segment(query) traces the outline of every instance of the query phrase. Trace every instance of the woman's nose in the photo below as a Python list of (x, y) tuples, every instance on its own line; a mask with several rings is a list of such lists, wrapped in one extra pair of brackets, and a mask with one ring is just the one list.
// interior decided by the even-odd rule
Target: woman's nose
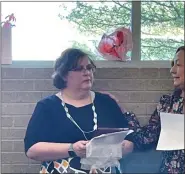
[(90, 73), (91, 72), (87, 69), (84, 69), (84, 75), (89, 75)]
[(175, 66), (173, 66), (172, 68), (171, 66), (170, 73), (173, 74), (175, 73)]

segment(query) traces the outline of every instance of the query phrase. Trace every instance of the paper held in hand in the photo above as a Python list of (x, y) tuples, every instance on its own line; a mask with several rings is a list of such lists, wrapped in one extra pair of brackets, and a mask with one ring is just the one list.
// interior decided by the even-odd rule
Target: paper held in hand
[[(116, 151), (117, 150), (112, 147), (116, 146), (120, 146), (121, 148), (121, 144), (126, 136), (127, 135), (132, 132), (134, 132), (131, 130), (126, 130), (128, 131), (123, 131), (111, 133), (105, 134), (95, 137), (89, 142), (87, 146), (86, 157), (105, 157), (110, 156), (110, 151), (112, 150)], [(122, 156), (122, 153), (118, 154), (121, 156)], [(117, 157), (119, 157), (118, 155)]]
[(161, 112), (160, 114), (161, 124), (161, 132), (159, 138), (158, 144), (157, 146), (157, 150), (180, 150), (185, 149), (184, 144), (184, 114), (179, 114), (165, 113)]
[(104, 168), (112, 166), (119, 166), (119, 159), (122, 158), (122, 144), (121, 144), (126, 136), (127, 135), (132, 132), (134, 131), (130, 130), (126, 131), (123, 131), (105, 134), (98, 136), (94, 138), (87, 144), (86, 153), (86, 158), (82, 158), (81, 161), (81, 168), (87, 170), (89, 170), (93, 168)]

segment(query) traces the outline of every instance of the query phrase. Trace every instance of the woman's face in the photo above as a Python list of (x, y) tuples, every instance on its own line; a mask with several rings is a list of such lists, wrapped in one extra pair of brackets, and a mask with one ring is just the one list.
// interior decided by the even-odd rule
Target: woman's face
[(78, 64), (76, 68), (68, 72), (67, 78), (66, 79), (67, 83), (67, 87), (72, 88), (83, 90), (91, 90), (93, 83), (94, 78), (93, 75), (94, 71), (94, 67), (89, 60), (88, 57), (85, 57), (81, 59), (81, 60)]
[(175, 63), (171, 64), (173, 65), (170, 71), (170, 72), (172, 75), (174, 83), (174, 86), (177, 87), (182, 88), (180, 89), (184, 90), (184, 58), (185, 60), (184, 55), (184, 51), (182, 50), (180, 50), (176, 55), (173, 61)]

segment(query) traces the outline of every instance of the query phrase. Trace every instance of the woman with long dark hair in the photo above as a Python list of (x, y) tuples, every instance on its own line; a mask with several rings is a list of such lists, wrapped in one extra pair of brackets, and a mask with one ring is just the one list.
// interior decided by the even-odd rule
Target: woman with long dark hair
[[(143, 127), (139, 128), (138, 129), (138, 130), (133, 133), (129, 134), (123, 144), (125, 146), (124, 151), (125, 153), (132, 151), (129, 149), (133, 149), (133, 151), (142, 151), (150, 149), (156, 146), (159, 139), (160, 132), (161, 128), (160, 119), (160, 112), (172, 113), (177, 114), (183, 114), (184, 112), (184, 108), (185, 104), (184, 99), (184, 59), (185, 46), (182, 46), (177, 49), (175, 57), (172, 62), (170, 72), (173, 78), (173, 81), (175, 89), (173, 93), (170, 95), (163, 95), (161, 98), (157, 107), (153, 113), (149, 121), (149, 124)], [(160, 173), (179, 174), (183, 174), (185, 173), (184, 148), (183, 150), (165, 151), (162, 152), (162, 163), (160, 169)], [(127, 114), (130, 115), (129, 111)]]

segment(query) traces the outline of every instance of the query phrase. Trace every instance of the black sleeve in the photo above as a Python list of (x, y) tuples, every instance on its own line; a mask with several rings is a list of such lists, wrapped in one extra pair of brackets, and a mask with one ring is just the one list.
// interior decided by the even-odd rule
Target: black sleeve
[(48, 141), (48, 123), (46, 122), (49, 122), (47, 115), (48, 115), (47, 106), (47, 105), (41, 102), (38, 102), (35, 108), (31, 118), (28, 124), (24, 140), (25, 152), (26, 153), (27, 153), (28, 149), (35, 144), (39, 142), (44, 142)]

